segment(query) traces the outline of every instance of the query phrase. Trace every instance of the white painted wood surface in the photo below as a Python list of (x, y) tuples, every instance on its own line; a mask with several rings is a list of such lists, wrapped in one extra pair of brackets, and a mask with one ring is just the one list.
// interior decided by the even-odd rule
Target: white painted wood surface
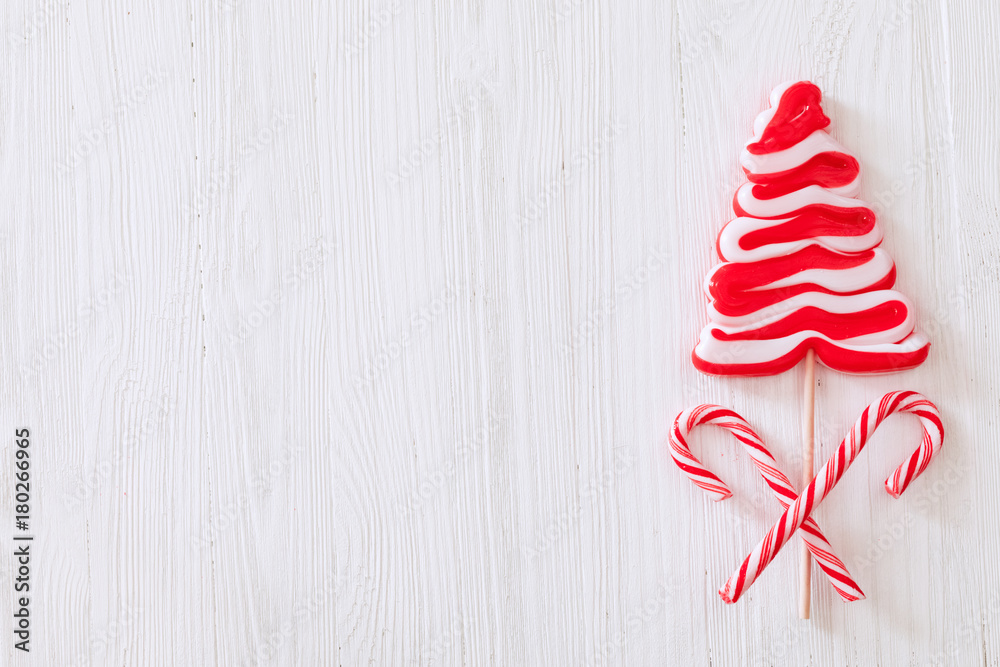
[[(24, 0), (0, 9), (2, 395), (0, 609), (5, 619), (0, 662), (13, 665), (364, 665), (369, 664), (1000, 665), (1000, 523), (996, 283), (1000, 269), (998, 115), (1000, 9), (974, 0), (751, 2), (560, 0), (535, 2), (152, 2)], [(791, 77), (811, 78), (825, 90), (834, 135), (861, 157), (865, 196), (879, 207), (889, 249), (933, 345), (928, 363), (906, 374), (866, 379), (819, 370), (817, 463), (824, 461), (865, 404), (889, 389), (915, 388), (938, 402), (948, 430), (943, 454), (899, 502), (887, 497), (879, 482), (916, 442), (916, 424), (893, 420), (816, 516), (870, 597), (844, 606), (821, 577), (813, 577), (813, 621), (796, 619), (798, 544), (786, 550), (738, 605), (725, 606), (714, 592), (778, 514), (739, 450), (717, 433), (700, 434), (697, 449), (735, 486), (737, 498), (712, 506), (670, 463), (663, 448), (672, 416), (696, 401), (730, 405), (757, 426), (793, 479), (798, 479), (801, 370), (768, 379), (710, 379), (695, 372), (688, 355), (705, 317), (700, 287), (739, 177), (736, 156), (771, 86)], [(30, 427), (33, 438), (32, 653), (13, 651), (13, 430)]]

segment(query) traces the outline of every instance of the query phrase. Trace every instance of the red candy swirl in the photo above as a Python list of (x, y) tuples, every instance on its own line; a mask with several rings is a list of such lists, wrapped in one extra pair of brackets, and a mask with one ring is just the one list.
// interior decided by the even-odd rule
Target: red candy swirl
[(777, 87), (771, 94), (770, 107), (756, 118), (753, 136), (740, 157), (748, 182), (737, 190), (732, 207), (737, 215), (718, 235), (717, 250), (722, 262), (706, 277), (710, 321), (692, 355), (696, 368), (710, 374), (771, 375), (790, 369), (812, 348), (825, 366), (848, 373), (876, 373), (903, 370), (920, 364), (928, 355), (929, 341), (915, 332), (911, 303), (893, 288), (897, 271), (889, 255), (879, 247), (882, 237), (874, 212), (856, 197), (860, 189), (859, 162), (823, 130), (831, 123), (820, 106), (820, 89), (810, 82), (790, 82)]

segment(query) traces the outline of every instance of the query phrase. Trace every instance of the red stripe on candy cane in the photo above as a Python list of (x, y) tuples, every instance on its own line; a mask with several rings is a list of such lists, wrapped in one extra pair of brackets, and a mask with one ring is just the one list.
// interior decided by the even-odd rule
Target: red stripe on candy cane
[(727, 604), (736, 602), (774, 558), (790, 537), (800, 527), (805, 528), (813, 509), (826, 498), (861, 451), (883, 420), (896, 413), (909, 413), (918, 417), (923, 428), (923, 435), (920, 446), (885, 480), (885, 488), (894, 497), (898, 497), (927, 467), (931, 459), (941, 448), (943, 441), (943, 427), (938, 409), (924, 396), (912, 391), (890, 392), (867, 407), (834, 454), (799, 497), (789, 506), (763, 539), (718, 593)]
[[(690, 432), (696, 427), (702, 425), (715, 425), (726, 429), (745, 446), (755, 466), (784, 509), (788, 507), (798, 497), (789, 480), (778, 468), (777, 463), (760, 438), (745, 420), (734, 411), (715, 405), (700, 405), (679, 414), (675, 420), (670, 432), (670, 453), (678, 467), (698, 486), (706, 491), (718, 502), (733, 495), (727, 485), (703, 465), (691, 452), (687, 442)], [(864, 595), (817, 525), (810, 517), (803, 522), (803, 541), (835, 589), (845, 601), (863, 599)]]

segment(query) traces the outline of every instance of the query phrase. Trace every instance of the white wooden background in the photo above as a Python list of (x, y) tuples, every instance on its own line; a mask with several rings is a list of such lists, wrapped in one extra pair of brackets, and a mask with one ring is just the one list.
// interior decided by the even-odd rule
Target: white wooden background
[[(999, 9), (980, 0), (753, 2), (351, 0), (338, 2), (19, 0), (0, 7), (0, 316), (2, 323), (0, 515), (0, 663), (14, 665), (641, 665), (1000, 665), (1000, 446), (997, 278), (1000, 270)], [(723, 605), (714, 592), (779, 513), (744, 455), (720, 434), (703, 432), (695, 446), (736, 488), (737, 498), (712, 506), (665, 456), (668, 425), (680, 409), (706, 400), (734, 407), (759, 429), (791, 476), (798, 479), (801, 370), (766, 379), (707, 378), (688, 359), (705, 316), (700, 286), (740, 176), (736, 157), (773, 84), (809, 77), (824, 89), (834, 135), (862, 159), (863, 195), (877, 205), (900, 280), (933, 344), (927, 364), (904, 374), (866, 379), (819, 371), (819, 465), (868, 402), (891, 389), (916, 389), (939, 403), (948, 430), (943, 454), (899, 502), (884, 494), (880, 481), (918, 441), (914, 421), (891, 420), (816, 516), (870, 597), (846, 606), (815, 576), (812, 622), (796, 619), (797, 540), (736, 606)], [(13, 431), (22, 426), (33, 432), (32, 653), (13, 651)]]

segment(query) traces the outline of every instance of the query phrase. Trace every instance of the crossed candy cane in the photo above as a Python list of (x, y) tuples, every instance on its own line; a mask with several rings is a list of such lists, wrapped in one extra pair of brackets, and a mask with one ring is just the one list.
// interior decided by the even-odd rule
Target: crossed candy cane
[(923, 436), (919, 448), (885, 480), (885, 486), (890, 495), (897, 497), (925, 470), (931, 459), (940, 450), (943, 440), (943, 426), (937, 409), (929, 400), (915, 391), (890, 392), (867, 407), (837, 450), (799, 497), (792, 503), (719, 592), (725, 602), (734, 604), (774, 558), (798, 528), (808, 526), (810, 513), (833, 489), (882, 421), (896, 412), (910, 413), (918, 417), (923, 428)]
[[(705, 490), (718, 502), (733, 495), (727, 485), (707, 469), (691, 452), (687, 443), (688, 434), (697, 426), (706, 424), (720, 426), (731, 432), (747, 449), (755, 466), (773, 492), (783, 508), (787, 509), (798, 496), (787, 477), (778, 469), (776, 461), (767, 449), (760, 438), (743, 418), (731, 410), (715, 405), (701, 405), (680, 413), (674, 422), (670, 435), (671, 455), (683, 472), (698, 486)], [(852, 601), (864, 598), (864, 594), (853, 580), (844, 563), (834, 554), (831, 546), (814, 520), (806, 516), (802, 523), (802, 538), (821, 569), (827, 576), (833, 586), (845, 601)]]

